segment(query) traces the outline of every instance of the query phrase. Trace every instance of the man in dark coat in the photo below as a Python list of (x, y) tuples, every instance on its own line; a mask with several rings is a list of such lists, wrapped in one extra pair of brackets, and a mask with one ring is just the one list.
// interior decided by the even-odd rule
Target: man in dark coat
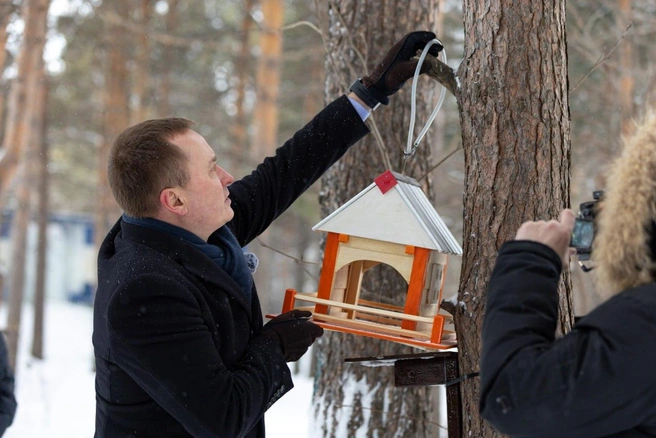
[(607, 300), (579, 321), (569, 333), (557, 340), (555, 335), (558, 319), (558, 301), (557, 288), (562, 267), (567, 266), (568, 249), (575, 220), (572, 210), (563, 210), (559, 221), (525, 223), (519, 228), (515, 240), (503, 244), (489, 283), (486, 310), (482, 334), (481, 385), (480, 409), (483, 417), (503, 433), (517, 437), (573, 438), (618, 437), (656, 437), (656, 273), (656, 116), (652, 113), (627, 142), (622, 154), (614, 165), (596, 218), (597, 228), (592, 254), (597, 282)]
[[(149, 120), (126, 130), (117, 138), (109, 158), (109, 182), (116, 200), (125, 213), (105, 238), (99, 252), (98, 287), (94, 307), (94, 347), (96, 359), (97, 437), (264, 437), (264, 412), (293, 386), (287, 362), (297, 360), (323, 331), (309, 320), (310, 313), (296, 310), (283, 314), (263, 326), (260, 305), (252, 277), (252, 257), (246, 258), (241, 249), (260, 234), (357, 141), (369, 131), (363, 122), (372, 107), (384, 103), (413, 75), (417, 62), (410, 59), (436, 35), (429, 32), (412, 32), (396, 44), (371, 74), (354, 83), (351, 94), (337, 98), (247, 177), (236, 181), (218, 165), (216, 156), (203, 137), (191, 129), (191, 122), (184, 119)], [(435, 55), (442, 46), (432, 46)]]

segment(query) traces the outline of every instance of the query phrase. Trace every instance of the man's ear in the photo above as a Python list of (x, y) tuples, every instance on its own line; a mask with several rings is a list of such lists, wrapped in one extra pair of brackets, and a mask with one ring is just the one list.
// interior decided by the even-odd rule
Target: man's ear
[(167, 188), (162, 190), (159, 197), (160, 204), (167, 210), (175, 214), (183, 216), (187, 214), (188, 210), (185, 200), (180, 191), (173, 188)]

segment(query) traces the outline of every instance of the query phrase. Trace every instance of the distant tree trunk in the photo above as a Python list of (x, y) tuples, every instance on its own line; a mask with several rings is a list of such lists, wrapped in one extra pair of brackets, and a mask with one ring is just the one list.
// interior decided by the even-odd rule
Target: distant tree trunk
[[(24, 293), (25, 268), (27, 241), (27, 235), (30, 218), (31, 165), (26, 161), (20, 164), (21, 168), (19, 174), (20, 183), (16, 191), (16, 201), (17, 205), (12, 222), (12, 243), (11, 264), (9, 276), (9, 298), (6, 334), (9, 362), (12, 368), (16, 370), (16, 365), (21, 319), (21, 315)], [(30, 159), (31, 154), (30, 145), (23, 152), (22, 157)]]
[(37, 188), (36, 192), (37, 202), (37, 223), (38, 227), (36, 273), (34, 300), (34, 317), (32, 351), (32, 356), (39, 359), (43, 359), (45, 298), (47, 263), (49, 203), (49, 177), (48, 166), (49, 160), (48, 141), (46, 137), (47, 127), (46, 116), (48, 85), (47, 79), (43, 77), (41, 92), (42, 111), (40, 132), (38, 148), (38, 153), (35, 162), (38, 166), (37, 173)]
[[(372, 368), (343, 363), (345, 358), (412, 353), (417, 350), (395, 343), (329, 331), (316, 344), (317, 355), (316, 388), (313, 399), (315, 436), (324, 437), (362, 436), (371, 437), (438, 437), (441, 430), (432, 412), (430, 387), (394, 388), (393, 367)], [(328, 12), (322, 20), (327, 46), (325, 95), (327, 102), (343, 94), (354, 79), (369, 72), (396, 41), (409, 31), (417, 29), (434, 29), (437, 0), (342, 0), (327, 2)], [(320, 201), (323, 217), (331, 213), (366, 187), (387, 168), (383, 154), (373, 135), (369, 135), (351, 150), (322, 177)], [(392, 97), (390, 107), (380, 107), (373, 115), (386, 146), (384, 150), (394, 170), (401, 171), (409, 123), (410, 105), (410, 83)], [(368, 270), (363, 279), (363, 298), (399, 305), (405, 303), (407, 284), (397, 272), (385, 265)], [(439, 86), (423, 77), (418, 86), (417, 119), (418, 131), (422, 127), (436, 102)], [(432, 129), (406, 167), (406, 174), (417, 179), (428, 171), (431, 162), (430, 145), (433, 139)], [(424, 190), (430, 196), (430, 184), (424, 184)], [(364, 66), (357, 54), (364, 56)]]
[[(95, 241), (97, 249), (120, 212), (109, 187), (107, 171), (108, 158), (112, 143), (121, 132), (128, 127), (129, 117), (129, 81), (127, 67), (128, 56), (126, 54), (128, 47), (124, 28), (118, 24), (111, 23), (106, 31), (105, 41), (106, 47), (106, 67), (105, 88), (104, 129), (103, 139), (99, 149), (97, 167), (98, 173), (98, 191), (95, 220)], [(129, 11), (126, 0), (117, 0), (109, 3), (108, 7), (114, 8), (114, 12), (125, 20), (129, 19)]]
[(5, 153), (0, 158), (0, 200), (11, 182), (16, 172), (22, 148), (26, 143), (27, 127), (28, 82), (30, 75), (34, 74), (38, 57), (42, 55), (45, 38), (45, 29), (47, 25), (47, 12), (50, 4), (50, 0), (25, 0), (23, 7), (23, 17), (25, 24), (23, 39), (17, 62), (18, 68), (18, 73), (12, 84), (8, 105), (8, 114), (2, 148)]
[[(261, 6), (263, 17), (260, 41), (260, 57), (258, 61), (256, 80), (257, 94), (253, 121), (255, 128), (255, 134), (251, 151), (253, 160), (260, 160), (264, 157), (273, 154), (277, 145), (278, 127), (278, 97), (280, 82), (280, 60), (282, 48), (283, 0), (261, 0)], [(262, 308), (265, 313), (271, 310), (272, 276), (272, 264), (274, 257), (270, 250), (266, 249), (258, 252), (260, 263), (258, 269), (254, 275), (262, 304)], [(260, 236), (265, 242), (269, 240), (270, 232), (267, 231)]]
[[(11, 0), (0, 0), (0, 77), (3, 76), (5, 70), (6, 54), (6, 45), (8, 36), (7, 27), (11, 14), (15, 7)], [(5, 93), (3, 90), (0, 94), (0, 140), (4, 134), (4, 126), (2, 122), (4, 118), (5, 102)], [(2, 85), (4, 85), (6, 81), (2, 80)]]
[(33, 35), (34, 41), (34, 52), (30, 53), (34, 69), (28, 74), (27, 81), (26, 134), (24, 138), (26, 144), (21, 147), (22, 153), (22, 183), (18, 185), (17, 194), (17, 205), (12, 228), (12, 257), (10, 278), (9, 303), (6, 334), (10, 365), (15, 369), (16, 365), (24, 290), (27, 237), (27, 233), (30, 220), (30, 200), (36, 168), (34, 157), (36, 149), (42, 140), (43, 122), (45, 115), (45, 94), (42, 90), (45, 86), (45, 67), (43, 57), (43, 53), (47, 23), (48, 1), (43, 1), (37, 6), (37, 13), (33, 18), (40, 24)]
[[(164, 72), (158, 96), (158, 109), (159, 117), (171, 117), (170, 102), (171, 79), (170, 76), (171, 64), (172, 60), (171, 53), (173, 49), (170, 45), (165, 45), (163, 48), (163, 60)], [(167, 34), (172, 34), (177, 24), (178, 14), (177, 12), (179, 0), (168, 0), (168, 11), (165, 20)]]
[[(464, 239), (462, 271), (455, 318), (461, 375), (479, 370), (480, 337), (487, 285), (499, 248), (504, 241), (512, 239), (523, 221), (557, 218), (561, 209), (569, 206), (570, 174), (569, 118), (565, 0), (519, 2), (512, 0), (493, 0), (485, 2), (464, 0), (465, 54), (457, 75), (461, 84), (459, 108), (465, 158)], [(478, 415), (479, 379), (468, 379), (461, 383), (463, 399), (463, 436), (482, 437), (500, 436)], [(560, 286), (560, 332), (567, 332), (572, 325), (571, 279), (566, 275)]]
[(254, 0), (245, 0), (243, 3), (243, 15), (241, 27), (241, 37), (239, 54), (236, 60), (236, 75), (238, 79), (237, 89), (236, 110), (236, 118), (233, 130), (235, 156), (239, 158), (244, 158), (243, 151), (247, 150), (247, 121), (246, 112), (244, 107), (245, 101), (246, 85), (249, 77), (250, 41), (250, 37), (253, 20), (251, 16)]
[(131, 118), (130, 125), (141, 122), (147, 119), (148, 110), (146, 100), (148, 89), (148, 82), (150, 67), (150, 45), (148, 37), (148, 29), (151, 6), (151, 0), (141, 0), (138, 17), (138, 22), (139, 30), (137, 34), (138, 38), (138, 53), (136, 57), (134, 87), (133, 94), (135, 98), (135, 106), (131, 112)]
[(261, 0), (261, 5), (263, 17), (260, 41), (260, 57), (258, 61), (256, 80), (257, 92), (254, 120), (256, 131), (253, 150), (253, 156), (257, 161), (264, 156), (273, 153), (277, 145), (278, 121), (278, 98), (280, 83), (280, 61), (282, 48), (283, 0)]

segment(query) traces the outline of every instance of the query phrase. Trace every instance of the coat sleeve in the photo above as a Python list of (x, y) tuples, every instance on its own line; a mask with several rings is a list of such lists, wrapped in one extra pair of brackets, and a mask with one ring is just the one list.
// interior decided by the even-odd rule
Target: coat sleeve
[(6, 429), (12, 424), (17, 405), (14, 393), (14, 375), (9, 364), (7, 347), (3, 335), (0, 333), (0, 436), (2, 436)]
[(273, 341), (261, 336), (255, 336), (239, 360), (228, 368), (222, 361), (217, 348), (217, 341), (204, 322), (197, 300), (186, 288), (170, 278), (155, 274), (145, 274), (134, 279), (115, 293), (108, 306), (108, 327), (110, 335), (111, 359), (124, 370), (161, 406), (178, 421), (195, 437), (241, 437), (248, 433), (262, 417), (269, 406), (293, 387), (290, 371), (279, 348)]
[(275, 155), (267, 158), (250, 175), (230, 185), (230, 195), (235, 216), (231, 224), (241, 245), (245, 245), (260, 234), (281, 214), (334, 163), (356, 142), (370, 132), (345, 95), (330, 104), (281, 147), (277, 149)]
[(555, 437), (605, 436), (636, 427), (653, 410), (654, 378), (648, 364), (656, 360), (652, 343), (656, 332), (653, 313), (628, 296), (619, 296), (605, 303), (583, 319), (571, 332), (559, 339), (555, 337), (558, 314), (557, 287), (561, 269), (559, 258), (553, 250), (536, 242), (514, 241), (503, 244), (488, 286), (486, 310), (482, 334), (481, 387), (480, 408), (482, 416), (501, 432), (512, 436)]

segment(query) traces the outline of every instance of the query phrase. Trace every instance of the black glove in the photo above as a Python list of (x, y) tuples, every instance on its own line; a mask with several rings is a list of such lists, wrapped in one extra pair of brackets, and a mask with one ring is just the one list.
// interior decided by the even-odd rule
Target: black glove
[(295, 309), (275, 317), (264, 326), (260, 334), (274, 340), (279, 343), (286, 361), (291, 362), (296, 361), (304, 354), (317, 338), (323, 335), (323, 330), (324, 329), (308, 320), (312, 316), (312, 312)]
[[(422, 50), (429, 42), (437, 37), (434, 33), (426, 31), (415, 31), (406, 35), (389, 50), (382, 62), (377, 65), (370, 74), (361, 78), (361, 85), (356, 81), (350, 89), (368, 105), (373, 108), (379, 103), (385, 105), (389, 104), (389, 96), (395, 93), (404, 85), (405, 81), (413, 77), (418, 61), (412, 59), (418, 50)], [(434, 56), (438, 56), (443, 47), (439, 44), (433, 44), (430, 48), (428, 53)], [(430, 68), (430, 64), (423, 62), (420, 72), (424, 74)], [(362, 95), (368, 92), (370, 96)]]

